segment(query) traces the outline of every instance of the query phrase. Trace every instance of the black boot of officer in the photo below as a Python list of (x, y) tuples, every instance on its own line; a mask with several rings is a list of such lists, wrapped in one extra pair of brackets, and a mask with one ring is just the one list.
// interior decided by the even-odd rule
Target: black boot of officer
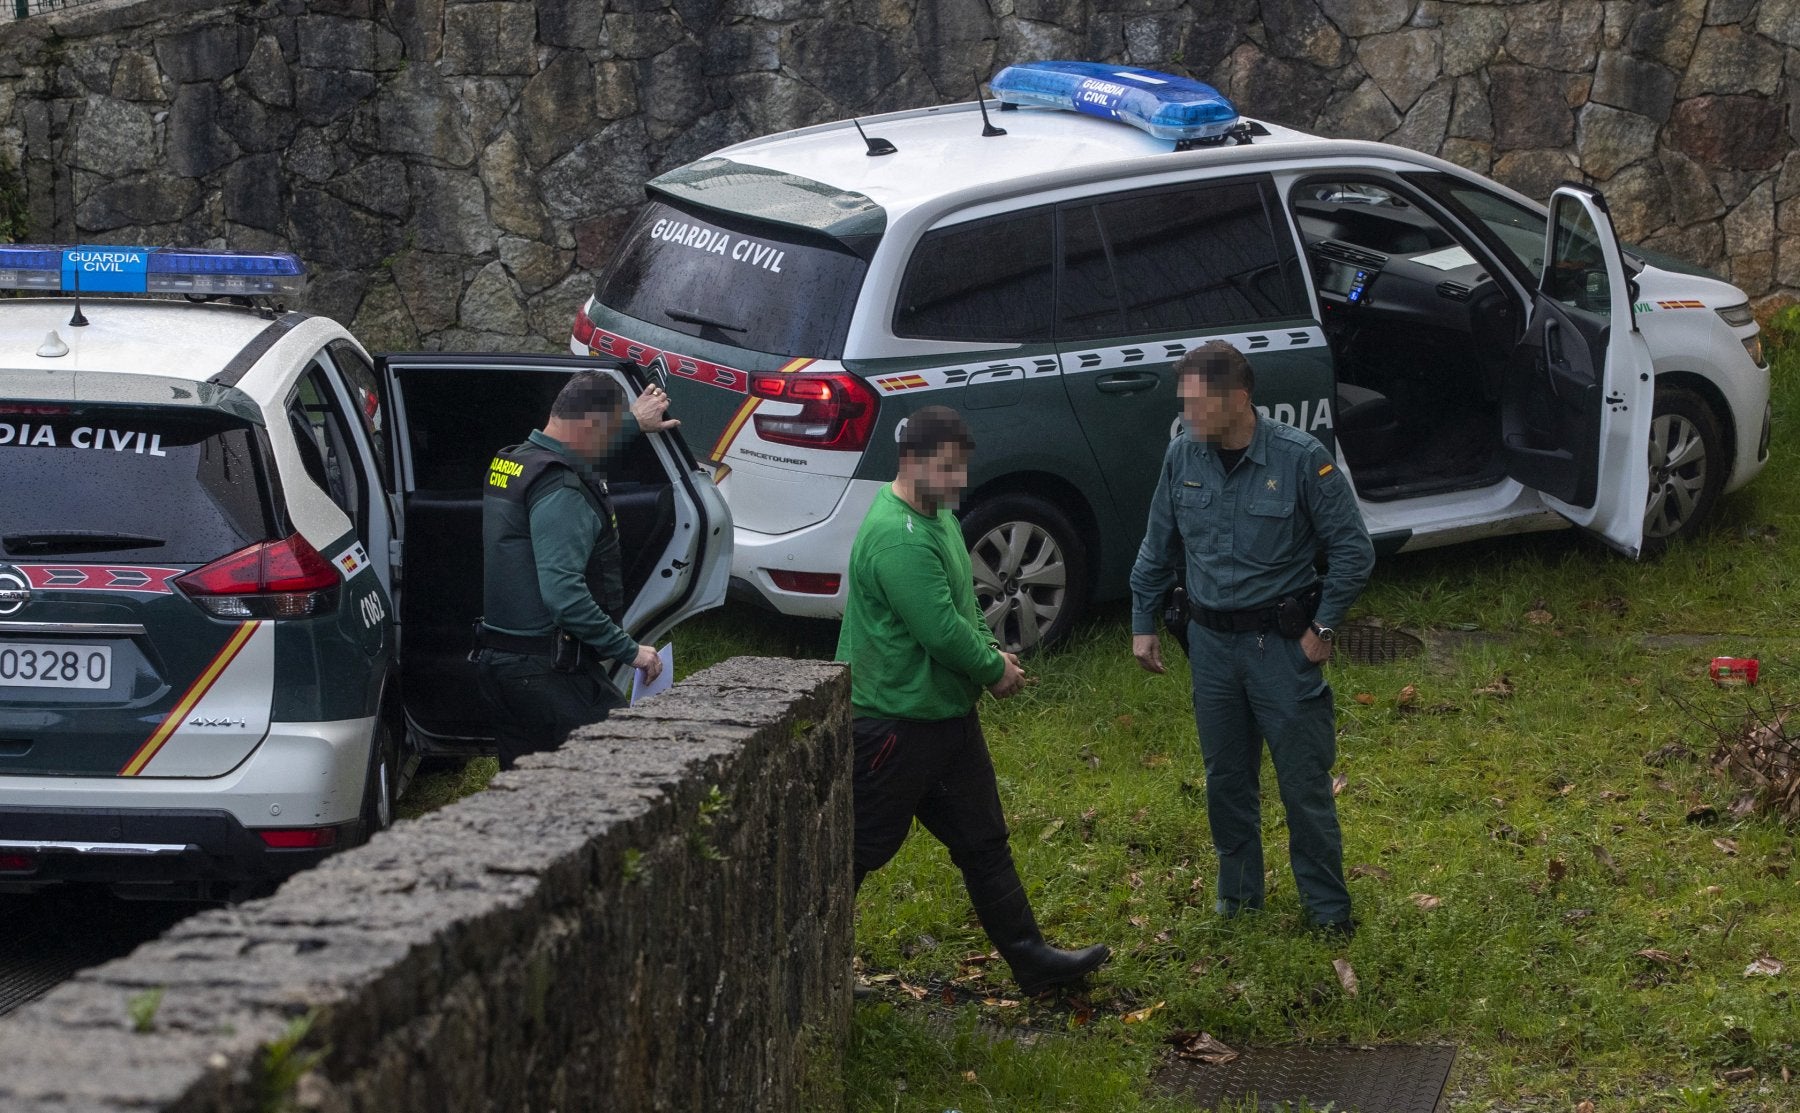
[(1058, 948), (1046, 941), (1037, 923), (1026, 892), (1014, 873), (1011, 891), (984, 903), (977, 903), (976, 911), (985, 931), (1009, 966), (1022, 991), (1028, 995), (1035, 995), (1049, 989), (1079, 980), (1106, 962), (1112, 953), (1104, 943), (1071, 950)]

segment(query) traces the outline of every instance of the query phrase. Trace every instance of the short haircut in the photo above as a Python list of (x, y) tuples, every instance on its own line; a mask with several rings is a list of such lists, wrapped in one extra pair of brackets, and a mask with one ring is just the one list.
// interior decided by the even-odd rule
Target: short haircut
[(1254, 393), (1254, 372), (1247, 358), (1235, 347), (1223, 340), (1213, 340), (1194, 348), (1182, 357), (1175, 365), (1176, 376), (1198, 375), (1205, 383), (1209, 392), (1236, 389)]
[(599, 413), (615, 414), (623, 408), (625, 401), (624, 390), (613, 377), (603, 371), (589, 370), (576, 373), (561, 389), (552, 405), (551, 416), (560, 419), (578, 419)]
[(959, 413), (947, 406), (931, 406), (920, 410), (907, 418), (898, 438), (898, 451), (902, 459), (936, 455), (946, 446), (955, 445), (973, 453), (975, 443), (972, 433)]

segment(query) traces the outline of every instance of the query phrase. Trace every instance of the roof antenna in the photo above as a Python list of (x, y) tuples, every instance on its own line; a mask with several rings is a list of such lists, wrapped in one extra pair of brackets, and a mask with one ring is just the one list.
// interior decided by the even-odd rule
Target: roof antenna
[(878, 137), (870, 138), (862, 128), (859, 121), (853, 119), (852, 121), (867, 146), (866, 154), (871, 157), (896, 153), (898, 149), (888, 140)]
[(985, 107), (985, 103), (981, 95), (981, 82), (978, 71), (971, 70), (975, 83), (977, 104), (980, 109), (984, 125), (982, 137), (993, 137), (1006, 135), (1007, 131), (992, 124)]
[(79, 266), (70, 271), (74, 279), (74, 305), (72, 317), (68, 323), (70, 327), (86, 327), (89, 323), (81, 311), (80, 295)]

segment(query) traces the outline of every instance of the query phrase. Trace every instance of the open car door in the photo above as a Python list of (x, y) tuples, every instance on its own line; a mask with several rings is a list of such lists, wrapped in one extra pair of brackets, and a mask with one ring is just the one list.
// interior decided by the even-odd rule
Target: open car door
[[(570, 356), (415, 353), (378, 356), (395, 420), (402, 543), (395, 572), (402, 688), (410, 728), (426, 753), (465, 753), (491, 749), (492, 734), (471, 661), (472, 625), (483, 612), (482, 497), (489, 462), (496, 449), (519, 443), (544, 423), (557, 392), (575, 371), (599, 369), (617, 377), (633, 400), (644, 385), (635, 368), (603, 360)], [(727, 506), (676, 430), (641, 435), (604, 467), (618, 520), (624, 562), (625, 628), (641, 644), (653, 644), (684, 618), (723, 603), (730, 571), (732, 530)], [(629, 693), (628, 667), (616, 666), (612, 679)]]
[(1529, 324), (1507, 372), (1502, 391), (1502, 430), (1508, 475), (1539, 492), (1545, 504), (1630, 557), (1641, 549), (1649, 482), (1648, 453), (1654, 386), (1650, 354), (1633, 318), (1633, 292), (1603, 197), (1588, 188), (1567, 184), (1552, 193), (1543, 272)]

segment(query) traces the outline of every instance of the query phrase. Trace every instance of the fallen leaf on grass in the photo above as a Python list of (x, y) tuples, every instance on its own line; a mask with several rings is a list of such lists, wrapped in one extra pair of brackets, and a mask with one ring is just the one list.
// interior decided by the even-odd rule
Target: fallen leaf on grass
[(1410, 895), (1411, 901), (1420, 908), (1427, 911), (1435, 909), (1441, 905), (1441, 898), (1437, 896), (1423, 893), (1416, 892)]
[(1093, 1007), (1086, 1005), (1080, 1005), (1074, 1009), (1070, 1016), (1070, 1027), (1082, 1027), (1091, 1022), (1093, 1015)]
[(1168, 1042), (1174, 1045), (1178, 1057), (1216, 1066), (1230, 1063), (1239, 1057), (1239, 1053), (1206, 1032), (1178, 1032), (1168, 1037)]
[(1134, 717), (1130, 714), (1123, 714), (1116, 717), (1115, 723), (1119, 728), (1128, 729), (1132, 727), (1134, 723)]
[(1588, 1100), (1583, 1100), (1576, 1105), (1574, 1113), (1595, 1113), (1595, 1106), (1593, 1102)]
[(1373, 877), (1382, 881), (1390, 881), (1392, 876), (1389, 871), (1379, 866), (1360, 864), (1352, 867), (1350, 873), (1351, 877)]
[(947, 1006), (954, 1006), (957, 1002), (957, 994), (953, 988), (946, 986), (940, 992), (939, 996), (942, 1003)]
[(1698, 894), (1710, 897), (1721, 895), (1724, 891), (1723, 887), (1718, 885), (1710, 885), (1698, 890)]
[(1044, 828), (1039, 837), (1042, 842), (1049, 842), (1065, 824), (1064, 820), (1059, 818), (1053, 821)]
[(1360, 692), (1355, 694), (1353, 698), (1356, 703), (1366, 706), (1371, 706), (1376, 702), (1375, 697), (1370, 693), (1364, 692)]
[(1143, 757), (1140, 763), (1144, 768), (1153, 769), (1167, 766), (1171, 760), (1169, 756), (1164, 754), (1151, 754)]
[(1667, 966), (1674, 966), (1679, 964), (1680, 960), (1675, 956), (1664, 950), (1656, 948), (1645, 948), (1633, 953), (1634, 957), (1638, 957), (1650, 962)]
[(993, 962), (999, 958), (998, 951), (983, 953), (972, 953), (965, 956), (960, 960), (962, 964), (970, 966), (977, 966)]
[(1626, 878), (1626, 874), (1609, 852), (1602, 846), (1596, 843), (1591, 847), (1595, 857), (1610, 873), (1615, 883), (1622, 884)]
[(1129, 1024), (1141, 1023), (1146, 1021), (1165, 1006), (1165, 1002), (1159, 1001), (1154, 1004), (1138, 1010), (1124, 1014), (1121, 1018), (1124, 1023)]
[(1145, 929), (1148, 925), (1148, 918), (1140, 915), (1129, 917), (1128, 921), (1131, 925), (1140, 929)]
[(1553, 883), (1561, 882), (1567, 875), (1567, 862), (1559, 857), (1549, 859), (1546, 869), (1548, 880)]
[(1602, 801), (1625, 800), (1630, 798), (1630, 793), (1607, 789), (1600, 792), (1599, 797)]
[(1747, 793), (1739, 797), (1729, 808), (1729, 815), (1734, 819), (1740, 820), (1747, 818), (1755, 812), (1757, 804), (1757, 793)]
[(1334, 775), (1332, 782), (1332, 794), (1335, 796), (1339, 795), (1348, 785), (1348, 777), (1342, 773)]
[(962, 1073), (963, 1080), (969, 1084), (976, 1084), (978, 1080), (977, 1072), (973, 1070), (967, 1070)]
[(1416, 700), (1418, 694), (1416, 685), (1408, 684), (1402, 688), (1396, 697), (1396, 704), (1403, 707), (1413, 704)]
[(982, 1003), (986, 1006), (998, 1008), (1012, 1008), (1020, 1006), (1020, 1000), (989, 997), (982, 999)]
[(1731, 1084), (1748, 1081), (1756, 1077), (1756, 1070), (1750, 1066), (1723, 1071), (1720, 1076), (1722, 1081)]
[(1353, 998), (1357, 996), (1359, 986), (1358, 979), (1353, 967), (1347, 960), (1341, 958), (1333, 960), (1333, 964), (1338, 980), (1346, 995)]
[(1688, 761), (1694, 760), (1695, 754), (1689, 747), (1678, 741), (1671, 741), (1644, 756), (1644, 764), (1654, 767), (1662, 767), (1675, 760)]
[(1698, 824), (1709, 824), (1715, 822), (1718, 817), (1717, 809), (1709, 804), (1700, 804), (1689, 808), (1685, 816), (1687, 822)]
[(897, 979), (898, 987), (916, 1000), (923, 1000), (927, 994), (927, 990), (921, 987), (915, 986), (901, 979)]
[(1763, 976), (1773, 977), (1783, 972), (1784, 964), (1775, 958), (1764, 955), (1745, 968), (1744, 977)]
[(1575, 924), (1592, 917), (1594, 913), (1591, 909), (1581, 908), (1575, 908), (1565, 912), (1562, 918), (1565, 923)]
[(1508, 674), (1503, 673), (1485, 686), (1473, 690), (1473, 694), (1493, 697), (1502, 699), (1511, 697), (1515, 691), (1515, 687)]
[(1526, 612), (1525, 617), (1528, 623), (1535, 625), (1548, 625), (1555, 621), (1554, 615), (1547, 610), (1540, 608)]
[(1729, 838), (1716, 838), (1711, 841), (1715, 847), (1728, 856), (1733, 857), (1737, 856), (1739, 849), (1736, 840)]

